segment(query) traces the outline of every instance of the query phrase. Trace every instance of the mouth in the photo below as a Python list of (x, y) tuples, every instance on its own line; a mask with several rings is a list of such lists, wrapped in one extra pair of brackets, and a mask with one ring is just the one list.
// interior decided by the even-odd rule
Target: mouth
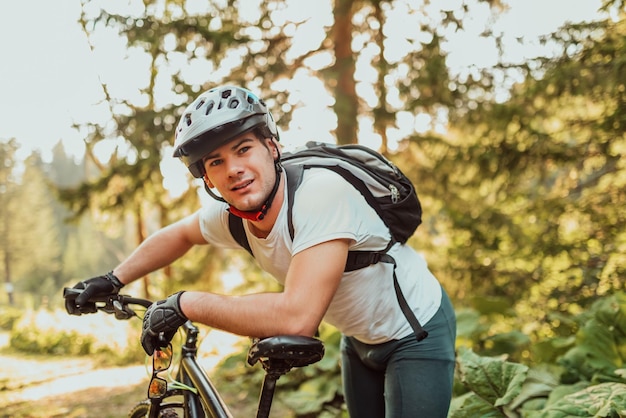
[(237, 184), (230, 189), (233, 191), (238, 191), (242, 190), (246, 188), (254, 182), (252, 180), (248, 180), (248, 181), (241, 182)]

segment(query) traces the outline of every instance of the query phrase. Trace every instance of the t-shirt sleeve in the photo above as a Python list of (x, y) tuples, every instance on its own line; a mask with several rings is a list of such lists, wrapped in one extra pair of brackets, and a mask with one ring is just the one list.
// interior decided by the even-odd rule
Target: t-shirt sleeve
[[(323, 242), (338, 239), (351, 239), (350, 249), (374, 249), (361, 247), (368, 238), (367, 245), (379, 248), (384, 248), (389, 238), (388, 231), (383, 222), (356, 188), (338, 174), (323, 168), (306, 170), (301, 184), (295, 193), (292, 220), (294, 227), (293, 254)], [(379, 236), (381, 240), (371, 239), (372, 235)]]
[(205, 205), (199, 211), (199, 218), (200, 228), (202, 235), (208, 243), (217, 247), (230, 249), (241, 248), (232, 236), (228, 224), (228, 213), (226, 205), (221, 202), (215, 201)]

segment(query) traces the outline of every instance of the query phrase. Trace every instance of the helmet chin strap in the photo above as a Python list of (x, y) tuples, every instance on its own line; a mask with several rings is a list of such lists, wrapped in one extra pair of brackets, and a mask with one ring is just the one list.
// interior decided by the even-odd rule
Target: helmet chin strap
[(229, 205), (228, 211), (234, 215), (239, 217), (243, 219), (254, 221), (260, 221), (264, 219), (267, 213), (271, 206), (279, 187), (281, 177), (282, 167), (279, 160), (275, 161), (275, 166), (276, 176), (275, 183), (272, 190), (265, 203), (261, 207), (260, 209), (251, 211), (242, 211), (238, 209), (231, 205)]

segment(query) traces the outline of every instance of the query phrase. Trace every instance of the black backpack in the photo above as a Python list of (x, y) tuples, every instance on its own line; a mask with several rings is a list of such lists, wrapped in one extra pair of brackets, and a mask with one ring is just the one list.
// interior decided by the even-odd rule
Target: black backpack
[[(415, 332), (416, 337), (419, 342), (428, 335), (412, 312), (400, 289), (395, 272), (395, 260), (386, 253), (397, 242), (404, 244), (421, 223), (422, 210), (420, 202), (412, 182), (392, 163), (378, 152), (361, 145), (338, 145), (316, 142), (309, 142), (302, 148), (282, 155), (281, 163), (286, 172), (288, 196), (288, 225), (290, 236), (294, 238), (294, 229), (292, 219), (292, 210), (295, 192), (302, 180), (304, 170), (314, 167), (329, 169), (340, 175), (356, 188), (380, 217), (389, 229), (392, 239), (386, 249), (379, 251), (349, 251), (345, 271), (352, 271), (380, 262), (390, 263), (394, 265), (394, 287), (402, 310)], [(244, 229), (242, 219), (230, 213), (229, 218), (229, 228), (234, 239), (253, 256)]]

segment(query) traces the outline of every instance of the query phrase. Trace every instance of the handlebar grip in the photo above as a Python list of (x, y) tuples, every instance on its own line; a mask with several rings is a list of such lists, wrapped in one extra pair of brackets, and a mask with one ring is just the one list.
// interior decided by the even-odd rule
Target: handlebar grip
[[(63, 290), (63, 297), (66, 299), (73, 300), (77, 298), (85, 289), (75, 288), (69, 288), (65, 287)], [(90, 298), (88, 302), (103, 302), (108, 303), (113, 295), (95, 295)]]
[[(124, 306), (131, 304), (138, 305), (142, 306), (146, 308), (152, 304), (152, 301), (146, 299), (136, 298), (130, 296), (124, 295), (110, 295), (106, 296), (94, 296), (88, 301), (93, 302), (98, 302), (113, 303), (114, 300), (116, 300)], [(73, 300), (85, 290), (77, 288), (72, 288), (65, 287), (63, 290), (63, 297), (67, 299)]]
[(63, 297), (67, 299), (74, 299), (83, 292), (84, 289), (69, 288), (65, 287), (63, 290)]

